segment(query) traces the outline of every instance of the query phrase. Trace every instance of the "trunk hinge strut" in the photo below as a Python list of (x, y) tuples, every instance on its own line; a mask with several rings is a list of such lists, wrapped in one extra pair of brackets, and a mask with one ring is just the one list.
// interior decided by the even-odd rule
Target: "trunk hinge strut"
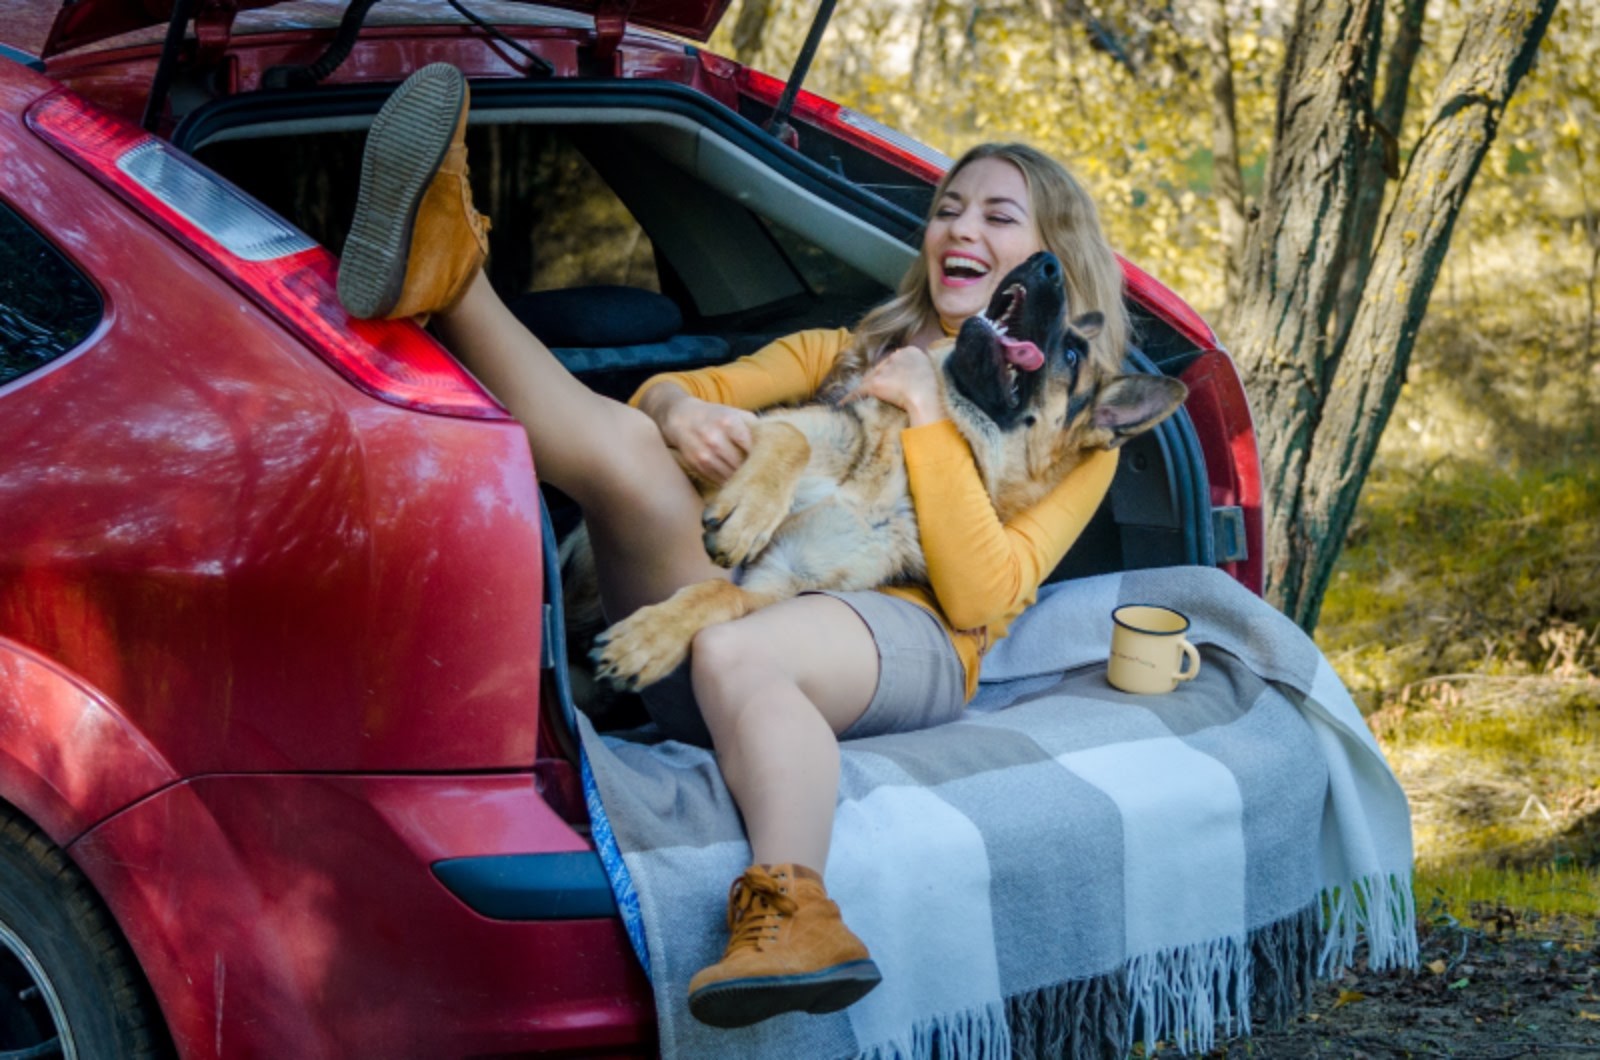
[(309, 88), (323, 81), (345, 61), (353, 49), (368, 13), (379, 0), (354, 0), (345, 12), (333, 39), (323, 53), (311, 63), (302, 65), (278, 65), (267, 69), (262, 76), (262, 87), (269, 89), (296, 89)]
[(555, 68), (551, 63), (467, 8), (460, 0), (446, 0), (452, 8), (487, 35), (525, 58), (529, 62), (528, 76), (550, 76), (554, 74)]
[(788, 121), (795, 99), (808, 72), (825, 30), (831, 18), (836, 0), (821, 0), (818, 10), (788, 81), (772, 116), (764, 128), (776, 138), (792, 147), (797, 146), (798, 134), (789, 126)]
[(205, 69), (215, 66), (226, 57), (233, 23), (237, 13), (236, 4), (227, 0), (202, 6), (201, 0), (174, 0), (172, 12), (141, 123), (143, 128), (152, 133), (156, 132), (175, 78), (184, 47), (188, 22), (194, 20), (196, 32), (195, 66)]
[(147, 101), (141, 124), (145, 130), (154, 133), (171, 87), (177, 62), (185, 39), (186, 27), (199, 0), (175, 0), (167, 31)]
[(595, 40), (593, 55), (600, 64), (608, 64), (613, 61), (627, 26), (627, 17), (633, 5), (633, 0), (602, 0), (595, 10)]

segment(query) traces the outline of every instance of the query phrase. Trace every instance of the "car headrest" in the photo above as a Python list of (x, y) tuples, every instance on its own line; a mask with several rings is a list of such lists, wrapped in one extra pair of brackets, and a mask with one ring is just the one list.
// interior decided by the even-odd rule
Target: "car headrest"
[(678, 306), (664, 295), (643, 289), (619, 286), (599, 285), (526, 293), (507, 301), (508, 308), (535, 335), (550, 347), (627, 346), (661, 342), (678, 333), (684, 323)]

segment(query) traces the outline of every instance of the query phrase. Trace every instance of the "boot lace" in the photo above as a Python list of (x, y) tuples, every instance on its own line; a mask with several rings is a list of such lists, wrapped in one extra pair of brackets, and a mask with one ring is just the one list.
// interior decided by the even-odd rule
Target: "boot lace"
[(762, 943), (774, 941), (784, 918), (794, 913), (799, 903), (783, 892), (780, 881), (759, 866), (753, 866), (733, 883), (729, 893), (728, 927), (731, 937), (727, 950), (729, 954), (744, 948), (762, 949)]
[(449, 172), (458, 178), (462, 200), (469, 225), (481, 236), (486, 236), (493, 228), (491, 218), (477, 210), (472, 194), (470, 182), (470, 169), (465, 144), (454, 144), (448, 149), (445, 158), (436, 174)]

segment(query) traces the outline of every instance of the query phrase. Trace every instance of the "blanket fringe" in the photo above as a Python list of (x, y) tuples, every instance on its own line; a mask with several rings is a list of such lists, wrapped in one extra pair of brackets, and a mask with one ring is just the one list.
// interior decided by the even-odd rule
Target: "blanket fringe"
[(1358, 878), (1347, 885), (1327, 888), (1322, 893), (1324, 940), (1318, 960), (1318, 976), (1335, 977), (1352, 964), (1358, 940), (1365, 939), (1368, 965), (1374, 971), (1403, 967), (1415, 968), (1418, 963), (1418, 942), (1415, 929), (1415, 902), (1410, 871), (1399, 873), (1375, 874)]
[[(1228, 1036), (1249, 1034), (1252, 1016), (1275, 1028), (1308, 1011), (1319, 973), (1321, 955), (1327, 951), (1326, 919), (1331, 897), (1326, 893), (1293, 914), (1249, 932), (1247, 939), (1225, 938), (1144, 955), (1129, 961), (1121, 973), (1047, 987), (1011, 998), (1005, 1005), (1013, 1058), (1024, 1060), (1061, 1057), (1067, 1060), (1108, 1060), (1127, 1056), (1135, 1043), (1165, 1041), (1189, 1055), (1206, 1053)], [(1405, 902), (1366, 879), (1359, 888), (1365, 908)], [(1415, 940), (1408, 930), (1386, 941), (1387, 952), (1404, 949), (1406, 937)], [(1357, 887), (1343, 889), (1353, 898)]]
[(1252, 958), (1252, 1012), (1270, 1027), (1276, 1029), (1283, 1027), (1293, 1018), (1308, 1013), (1316, 980), (1317, 957), (1322, 943), (1320, 902), (1313, 902), (1295, 914), (1251, 932), (1250, 943)]
[(1123, 1057), (1128, 1053), (1132, 1037), (1129, 994), (1125, 978), (1116, 974), (1050, 986), (1008, 999), (1007, 1019), (1011, 1027), (1012, 1055), (1017, 1060), (1060, 1058), (1067, 1060), (1105, 1060)]
[(999, 1002), (973, 1009), (920, 1020), (910, 1028), (908, 1035), (880, 1043), (860, 1055), (862, 1060), (923, 1060), (934, 1057), (944, 1060), (1004, 1060), (1013, 1054), (1007, 1022), (1007, 1008)]
[(1225, 1036), (1249, 1031), (1251, 987), (1250, 945), (1246, 938), (1226, 937), (1166, 951), (1136, 956), (1127, 963), (1125, 970), (1138, 1037), (1149, 1043), (1170, 1039), (1184, 1053), (1209, 1051), (1215, 1046), (1219, 1029)]

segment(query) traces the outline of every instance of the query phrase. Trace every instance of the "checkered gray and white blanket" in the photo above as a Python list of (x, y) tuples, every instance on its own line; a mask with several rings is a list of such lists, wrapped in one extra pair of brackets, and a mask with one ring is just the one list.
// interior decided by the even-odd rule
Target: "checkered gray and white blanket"
[[(597, 838), (654, 986), (663, 1056), (943, 1057), (1120, 1056), (1138, 1039), (1173, 1041), (1192, 1053), (1248, 1028), (1252, 1008), (1283, 1016), (1302, 1004), (1313, 979), (1344, 966), (1362, 935), (1373, 967), (1416, 964), (1407, 801), (1345, 689), (1313, 643), (1282, 615), (1215, 569), (1166, 567), (1050, 586), (985, 661), (981, 691), (961, 721), (933, 730), (846, 743), (827, 886), (885, 974), (881, 986), (849, 1010), (826, 1016), (787, 1015), (737, 1032), (701, 1026), (686, 1011), (688, 978), (721, 954), (726, 887), (749, 861), (740, 821), (709, 751), (581, 730)], [(1205, 664), (1199, 678), (1164, 696), (1131, 696), (1112, 689), (1103, 678), (1113, 607), (1130, 602), (1159, 603), (1187, 613)]]

